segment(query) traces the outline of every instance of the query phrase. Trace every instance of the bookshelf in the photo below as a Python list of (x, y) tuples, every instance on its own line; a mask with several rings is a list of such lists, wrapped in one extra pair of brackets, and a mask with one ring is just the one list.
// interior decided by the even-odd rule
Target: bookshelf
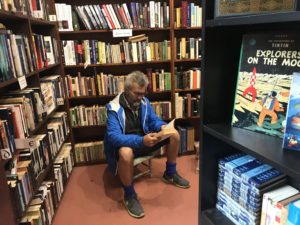
[[(182, 70), (187, 70), (193, 68), (200, 68), (201, 61), (201, 57), (192, 59), (188, 58), (180, 58), (176, 57), (176, 53), (174, 47), (176, 38), (200, 38), (201, 34), (201, 25), (187, 26), (183, 27), (179, 25), (175, 27), (174, 23), (175, 19), (174, 10), (182, 6), (182, 0), (161, 0), (161, 7), (169, 6), (169, 19), (170, 23), (161, 26), (150, 27), (151, 25), (144, 21), (144, 25), (131, 27), (133, 36), (137, 35), (144, 34), (148, 37), (149, 42), (160, 42), (168, 39), (170, 45), (170, 58), (166, 59), (153, 59), (149, 61), (128, 62), (116, 63), (91, 63), (87, 65), (77, 63), (73, 65), (63, 65), (65, 76), (76, 77), (79, 72), (81, 77), (91, 77), (99, 73), (110, 74), (114, 76), (125, 75), (135, 70), (141, 70), (146, 74), (146, 69), (151, 67), (153, 71), (162, 69), (166, 72), (171, 72), (171, 90), (165, 90), (155, 91), (148, 92), (147, 96), (150, 101), (169, 101), (171, 104), (171, 116), (167, 121), (175, 117), (175, 94), (184, 95), (189, 94), (194, 97), (200, 94), (200, 88), (175, 88), (176, 76), (174, 67), (182, 68)], [(80, 42), (86, 40), (95, 40), (112, 44), (116, 44), (128, 39), (125, 37), (114, 38), (113, 33), (111, 29), (86, 29), (85, 23), (78, 17), (78, 22), (80, 29), (70, 30), (60, 28), (59, 34), (62, 41), (71, 41), (75, 40)], [(92, 125), (90, 126), (76, 126), (72, 127), (72, 138), (73, 144), (89, 141), (103, 140), (106, 128), (102, 125)], [(112, 93), (104, 95), (76, 96), (71, 96), (67, 97), (67, 109), (78, 106), (83, 105), (89, 106), (96, 105), (104, 106), (117, 95)], [(55, 0), (56, 4), (63, 4), (71, 5), (73, 10), (76, 7), (83, 7), (86, 5), (98, 5), (102, 8), (105, 5), (121, 5), (125, 3), (128, 7), (130, 15), (133, 21), (131, 5), (133, 1), (125, 0), (121, 1), (111, 0), (100, 1), (90, 0), (85, 2), (66, 0)], [(200, 116), (191, 116), (183, 118), (186, 122), (192, 124), (195, 128), (195, 140), (199, 140), (199, 124)], [(139, 0), (135, 2), (143, 6), (146, 4), (149, 6), (149, 0)], [(201, 1), (197, 0), (188, 1), (186, 2), (201, 6)], [(75, 165), (85, 165), (85, 163), (79, 163)], [(88, 21), (92, 24), (90, 17)], [(61, 11), (59, 8), (57, 11)]]
[(202, 32), (203, 47), (202, 58), (202, 85), (201, 114), (200, 161), (199, 220), (199, 224), (206, 225), (221, 224), (232, 225), (234, 224), (216, 209), (218, 168), (218, 159), (227, 155), (242, 152), (249, 154), (264, 162), (269, 164), (275, 168), (288, 175), (288, 183), (299, 190), (300, 172), (299, 162), (300, 156), (298, 152), (288, 151), (282, 149), (282, 140), (280, 139), (237, 128), (231, 126), (231, 120), (237, 79), (237, 75), (242, 38), (243, 34), (251, 32), (286, 31), (293, 31), (295, 27), (300, 24), (299, 11), (287, 12), (229, 17), (218, 18), (214, 18), (214, 1), (203, 1), (203, 8), (204, 20)]
[[(33, 11), (21, 9), (17, 7), (15, 12), (9, 9), (5, 9), (7, 1), (1, 1), (0, 14), (0, 23), (4, 25), (6, 29), (1, 30), (0, 34), (3, 34), (4, 30), (11, 30), (13, 35), (23, 35), (25, 41), (27, 37), (29, 50), (26, 48), (34, 58), (38, 56), (34, 52), (34, 41), (33, 34), (42, 35), (42, 38), (49, 36), (53, 45), (53, 38), (59, 43), (60, 38), (58, 32), (57, 23), (49, 20), (48, 15), (55, 14), (54, 2), (51, 0), (37, 0), (43, 8), (41, 12), (37, 12), (37, 14)], [(31, 206), (29, 206), (40, 186), (46, 179), (51, 181), (55, 180), (55, 171), (57, 157), (65, 146), (64, 144), (70, 141), (70, 134), (66, 134), (56, 150), (56, 154), (52, 154), (49, 145), (45, 152), (49, 157), (49, 163), (45, 163), (45, 167), (38, 175), (32, 188), (32, 194), (22, 213), (18, 217), (16, 210), (17, 204), (14, 199), (13, 192), (8, 186), (7, 170), (9, 165), (13, 159), (0, 159), (0, 196), (1, 200), (0, 205), (0, 225), (18, 225), (21, 221), (22, 217), (26, 215), (25, 211)], [(24, 77), (27, 83), (26, 89), (37, 88), (41, 94), (41, 86), (43, 79), (54, 74), (63, 75), (65, 70), (62, 66), (62, 59), (59, 54), (55, 57), (55, 61), (48, 64), (43, 62), (41, 66), (38, 65), (38, 59), (29, 57), (26, 52), (22, 55), (20, 48), (17, 50), (20, 55), (21, 60), (25, 61), (25, 56), (28, 68), (26, 73), (24, 63), (22, 66), (22, 77)], [(41, 120), (35, 122), (34, 128), (28, 131), (27, 139), (33, 138), (40, 134), (46, 134), (49, 130), (49, 125), (53, 119), (53, 116), (57, 113), (66, 111), (66, 104), (57, 104), (52, 111), (47, 113)], [(10, 73), (10, 78), (0, 83), (0, 96), (7, 96), (8, 92), (20, 90), (19, 82), (19, 78)], [(13, 157), (19, 154), (21, 150), (17, 149), (11, 156)], [(48, 136), (45, 136), (45, 143), (49, 144), (48, 141)], [(20, 7), (24, 7), (25, 3), (21, 3)], [(57, 52), (60, 52), (60, 46), (58, 46)], [(5, 60), (2, 57), (1, 64)], [(11, 62), (15, 65), (15, 59)], [(31, 1), (31, 5), (35, 1)], [(36, 65), (32, 62), (35, 61)], [(13, 2), (8, 4), (14, 4)], [(34, 117), (34, 115), (29, 116)]]

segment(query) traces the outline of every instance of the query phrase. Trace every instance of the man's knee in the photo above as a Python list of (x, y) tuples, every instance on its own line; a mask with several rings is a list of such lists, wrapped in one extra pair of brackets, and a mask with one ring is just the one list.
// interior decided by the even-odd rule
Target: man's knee
[(125, 162), (129, 162), (128, 163), (133, 161), (134, 156), (133, 151), (133, 149), (128, 147), (121, 147), (118, 152), (119, 152), (119, 161)]
[(170, 141), (172, 142), (179, 143), (180, 141), (180, 136), (177, 130), (176, 131), (176, 132), (170, 136)]

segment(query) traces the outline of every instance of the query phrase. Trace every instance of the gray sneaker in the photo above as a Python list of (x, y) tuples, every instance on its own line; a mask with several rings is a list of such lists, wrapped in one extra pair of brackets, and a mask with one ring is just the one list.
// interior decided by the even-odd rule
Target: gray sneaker
[(163, 175), (162, 179), (164, 182), (173, 184), (178, 187), (183, 188), (189, 188), (190, 186), (189, 181), (188, 181), (180, 176), (177, 172), (175, 174), (171, 175), (170, 176), (166, 174), (166, 171)]
[(125, 197), (123, 200), (125, 206), (130, 216), (137, 218), (140, 218), (144, 216), (144, 212), (143, 208), (140, 203), (136, 196), (131, 196), (133, 197)]

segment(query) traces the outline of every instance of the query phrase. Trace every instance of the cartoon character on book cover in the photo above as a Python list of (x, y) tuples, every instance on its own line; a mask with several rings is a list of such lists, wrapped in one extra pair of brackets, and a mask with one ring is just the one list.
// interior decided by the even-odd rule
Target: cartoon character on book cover
[(286, 119), (287, 119), (286, 126), (285, 135), (284, 133), (283, 147), (287, 149), (296, 150), (300, 151), (300, 72), (299, 74), (298, 72), (293, 74), (292, 84), (291, 85), (290, 96), (288, 105), (288, 109)]
[(282, 138), (284, 133), (286, 114), (289, 96), (291, 81), (293, 72), (300, 69), (300, 44), (299, 35), (291, 34), (276, 34), (269, 33), (265, 34), (250, 34), (244, 35), (242, 43), (238, 76), (232, 121), (233, 126)]

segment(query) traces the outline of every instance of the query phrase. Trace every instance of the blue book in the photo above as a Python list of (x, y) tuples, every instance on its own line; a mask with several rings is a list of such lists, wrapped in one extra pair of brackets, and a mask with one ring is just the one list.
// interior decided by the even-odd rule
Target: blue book
[(291, 150), (295, 150), (300, 151), (300, 113), (299, 109), (300, 105), (300, 73), (296, 72), (293, 75), (290, 91), (290, 95), (289, 99), (287, 112), (286, 117), (286, 126), (283, 141), (283, 148)]
[(253, 161), (247, 163), (243, 165), (237, 167), (233, 169), (233, 173), (237, 175), (239, 178), (242, 174), (246, 173), (246, 172), (258, 167), (259, 165), (260, 167), (263, 163), (261, 161), (257, 160), (253, 160)]

